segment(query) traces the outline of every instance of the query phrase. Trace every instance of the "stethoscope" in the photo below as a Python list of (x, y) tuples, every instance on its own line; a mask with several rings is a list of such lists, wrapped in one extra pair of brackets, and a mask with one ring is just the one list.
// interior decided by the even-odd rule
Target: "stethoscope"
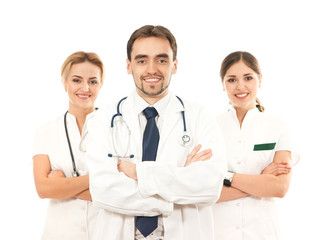
[[(112, 141), (114, 148), (115, 154), (108, 153), (108, 157), (113, 157), (126, 159), (127, 158), (134, 158), (134, 154), (128, 154), (129, 147), (130, 143), (130, 137), (131, 133), (128, 126), (124, 120), (123, 121), (123, 116), (121, 112), (120, 111), (120, 107), (121, 103), (128, 97), (124, 97), (118, 102), (117, 107), (117, 113), (112, 116), (110, 125), (112, 133)], [(127, 132), (127, 145), (125, 151), (122, 151), (122, 155), (121, 153), (120, 146), (118, 146), (117, 147), (115, 138), (117, 137), (117, 134), (115, 130), (115, 125), (124, 125), (125, 129)], [(179, 142), (183, 147), (187, 147), (190, 143), (191, 142), (191, 138), (187, 131), (185, 118), (185, 109), (183, 101), (177, 96), (176, 96), (184, 108), (183, 112), (181, 110), (182, 115), (183, 127), (183, 132), (182, 136), (179, 137)]]
[(73, 174), (72, 172), (73, 177), (78, 177), (79, 175), (78, 171), (77, 171), (75, 162), (73, 153), (69, 137), (67, 126), (66, 120), (68, 111), (67, 111), (64, 116), (64, 126), (67, 140), (70, 152), (73, 168)]

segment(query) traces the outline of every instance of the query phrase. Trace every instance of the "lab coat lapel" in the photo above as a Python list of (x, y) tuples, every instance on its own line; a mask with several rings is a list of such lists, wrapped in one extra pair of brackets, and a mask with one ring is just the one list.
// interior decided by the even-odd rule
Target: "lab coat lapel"
[[(136, 155), (135, 157), (140, 158), (138, 157), (142, 155), (142, 135), (141, 137), (139, 122), (138, 115), (134, 110), (134, 103), (133, 94), (132, 94), (128, 96), (128, 97), (124, 102), (122, 109), (122, 114), (125, 121), (129, 128), (131, 135), (131, 139), (134, 141)], [(132, 142), (131, 145), (133, 144)]]
[[(169, 103), (163, 117), (162, 129), (160, 135), (160, 140), (158, 148), (158, 152), (162, 152), (164, 147), (166, 147), (166, 144), (168, 139), (171, 135), (175, 127), (181, 127), (183, 133), (183, 123), (181, 124), (182, 126), (177, 126), (178, 119), (182, 121), (181, 118), (181, 111), (184, 109), (182, 105), (179, 101), (176, 96), (172, 95), (170, 97)], [(179, 136), (177, 136), (178, 140)]]

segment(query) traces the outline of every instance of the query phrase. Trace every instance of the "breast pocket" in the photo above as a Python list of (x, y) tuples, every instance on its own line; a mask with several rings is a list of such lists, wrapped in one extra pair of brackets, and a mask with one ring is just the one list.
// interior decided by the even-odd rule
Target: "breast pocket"
[(249, 166), (249, 174), (261, 174), (261, 173), (265, 167), (269, 165), (273, 160), (275, 154), (275, 150), (276, 142), (270, 141), (269, 142), (257, 143), (253, 144), (251, 147), (250, 161), (248, 162)]
[(276, 142), (270, 142), (272, 143), (267, 143), (255, 144), (253, 148), (253, 151), (263, 151), (274, 150), (275, 146), (276, 146)]

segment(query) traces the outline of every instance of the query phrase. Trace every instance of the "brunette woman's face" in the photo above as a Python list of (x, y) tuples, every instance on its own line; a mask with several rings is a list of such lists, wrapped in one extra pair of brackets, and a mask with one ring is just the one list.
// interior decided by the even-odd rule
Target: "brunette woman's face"
[(223, 89), (226, 90), (229, 99), (235, 109), (240, 109), (248, 111), (256, 106), (256, 100), (258, 89), (261, 85), (261, 75), (259, 75), (246, 65), (243, 61), (239, 61), (231, 66), (227, 71), (223, 79)]

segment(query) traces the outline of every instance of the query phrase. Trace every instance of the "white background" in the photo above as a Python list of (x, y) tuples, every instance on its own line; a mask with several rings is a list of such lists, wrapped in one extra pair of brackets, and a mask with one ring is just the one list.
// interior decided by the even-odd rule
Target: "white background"
[(67, 55), (79, 50), (98, 52), (106, 66), (106, 80), (97, 102), (98, 107), (127, 95), (134, 87), (132, 77), (126, 73), (126, 44), (131, 32), (145, 24), (163, 25), (171, 30), (178, 42), (178, 73), (172, 77), (171, 90), (183, 98), (206, 104), (217, 114), (227, 110), (228, 101), (222, 89), (219, 76), (220, 63), (226, 55), (233, 51), (242, 50), (251, 52), (259, 59), (263, 74), (263, 82), (259, 97), (268, 110), (289, 120), (294, 127), (299, 152), (302, 160), (293, 170), (293, 178), (290, 190), (286, 197), (280, 200), (280, 217), (283, 239), (308, 239), (319, 236), (320, 222), (318, 217), (321, 213), (320, 202), (320, 185), (319, 176), (321, 164), (319, 155), (321, 130), (320, 125), (319, 103), (321, 86), (320, 71), (321, 44), (320, 29), (321, 18), (320, 7), (316, 1), (261, 1), (257, 0), (233, 1), (207, 1), (141, 0), (95, 1), (73, 0), (57, 1), (13, 0), (0, 2), (0, 50), (1, 116), (0, 121), (1, 153), (1, 210), (0, 217), (2, 221), (1, 234), (6, 239), (40, 239), (48, 200), (39, 200), (34, 187), (32, 169), (32, 143), (35, 130), (38, 125), (48, 120), (57, 118), (67, 110), (68, 100), (61, 84), (60, 75), (60, 68)]

